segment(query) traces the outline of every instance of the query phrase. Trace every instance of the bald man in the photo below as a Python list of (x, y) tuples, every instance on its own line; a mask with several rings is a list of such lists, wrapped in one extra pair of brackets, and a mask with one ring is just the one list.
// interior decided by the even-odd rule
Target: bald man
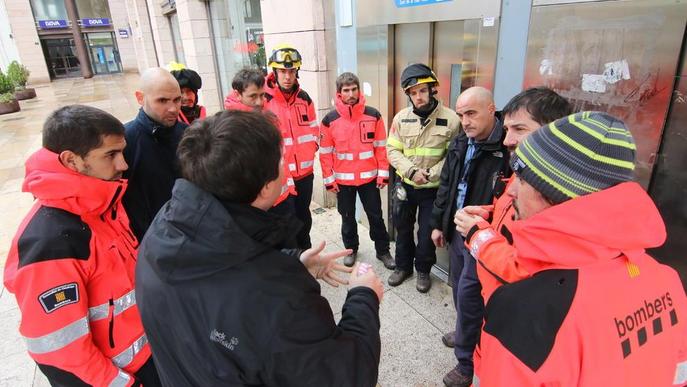
[(463, 130), (449, 145), (445, 162), (440, 175), (440, 183), (431, 216), (432, 240), (437, 247), (443, 247), (449, 242), (450, 269), (453, 286), (453, 299), (457, 312), (456, 331), (447, 333), (442, 339), (445, 345), (453, 348), (459, 364), (444, 377), (444, 383), (448, 386), (468, 386), (472, 383), (473, 369), (472, 355), (479, 337), (484, 309), (480, 286), (476, 270), (475, 261), (465, 247), (461, 235), (456, 232), (453, 220), (455, 212), (467, 205), (484, 205), (492, 203), (494, 196), (500, 195), (505, 187), (501, 180), (511, 174), (508, 162), (509, 152), (503, 144), (505, 133), (501, 121), (496, 113), (492, 93), (487, 89), (480, 87), (473, 87), (464, 91), (458, 98), (456, 104), (456, 112), (460, 118)]
[(124, 155), (129, 168), (123, 176), (128, 179), (128, 188), (122, 200), (130, 220), (131, 228), (138, 240), (142, 239), (150, 224), (162, 205), (170, 199), (175, 179), (180, 177), (176, 150), (182, 135), (187, 125), (178, 121), (181, 104), (181, 92), (178, 82), (167, 70), (160, 68), (150, 68), (141, 75), (140, 89), (135, 92), (136, 98), (141, 108), (135, 119), (125, 124), (127, 145), (124, 151)]

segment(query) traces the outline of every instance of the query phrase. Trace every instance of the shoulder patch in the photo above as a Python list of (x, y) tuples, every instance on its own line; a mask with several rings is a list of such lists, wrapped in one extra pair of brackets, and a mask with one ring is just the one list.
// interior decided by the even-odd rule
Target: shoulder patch
[(417, 118), (414, 118), (410, 119), (401, 119), (401, 122), (404, 123), (413, 123), (418, 121), (418, 119)]
[(35, 213), (18, 240), (18, 254), (19, 268), (34, 263), (51, 260), (62, 259), (74, 259), (87, 260), (90, 256), (90, 242), (92, 233), (88, 225), (82, 222), (79, 216), (64, 210), (46, 206), (42, 206)]
[(373, 117), (377, 119), (377, 120), (381, 118), (381, 115), (378, 110), (370, 106), (365, 106), (364, 109), (364, 113), (365, 115)]
[(436, 125), (439, 126), (448, 126), (448, 120), (444, 118), (437, 118), (436, 121)]
[(340, 114), (335, 110), (331, 110), (322, 120), (322, 124), (328, 127), (330, 126), (331, 122), (335, 121), (336, 119), (340, 118)]
[(500, 287), (494, 293), (486, 306), (484, 331), (495, 337), (504, 347), (534, 372), (538, 370), (548, 357), (555, 343), (556, 335), (568, 313), (576, 293), (578, 282), (578, 270), (548, 270), (537, 274), (533, 277)]
[(64, 306), (71, 304), (78, 303), (79, 297), (78, 285), (75, 283), (67, 283), (48, 290), (39, 295), (38, 300), (46, 313), (50, 313)]
[(301, 99), (306, 101), (308, 104), (312, 104), (312, 101), (308, 94), (308, 93), (303, 90), (300, 90), (297, 95), (297, 97)]

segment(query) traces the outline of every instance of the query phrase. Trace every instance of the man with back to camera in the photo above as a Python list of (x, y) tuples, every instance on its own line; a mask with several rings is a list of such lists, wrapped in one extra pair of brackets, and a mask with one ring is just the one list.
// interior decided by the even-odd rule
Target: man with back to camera
[[(684, 386), (687, 381), (687, 298), (677, 273), (646, 254), (645, 249), (660, 246), (666, 239), (665, 226), (654, 203), (638, 183), (632, 182), (636, 149), (632, 136), (622, 121), (603, 112), (581, 112), (557, 120), (528, 135), (517, 148), (510, 163), (517, 177), (507, 193), (513, 198), (516, 218), (511, 230), (519, 264), (530, 274), (528, 278), (499, 287), (492, 295), (487, 306), (480, 346), (475, 354), (475, 382), (483, 386), (541, 385), (579, 386)], [(468, 234), (475, 257), (480, 260), (481, 246), (503, 237), (491, 229), (481, 217)]]
[[(380, 361), (379, 304), (383, 295), (382, 283), (369, 267), (348, 268), (333, 261), (347, 254), (350, 250), (320, 256), (324, 243), (303, 253), (299, 258), (280, 252), (283, 243), (297, 233), (300, 222), (295, 218), (268, 213), (281, 190), (281, 134), (271, 121), (262, 114), (225, 110), (188, 129), (178, 148), (183, 178), (176, 181), (172, 198), (158, 214), (141, 246), (137, 271), (137, 299), (162, 381), (168, 386), (256, 385), (275, 386), (375, 386)], [(339, 324), (335, 324), (332, 311), (322, 295), (316, 277), (332, 284), (348, 282), (350, 287)], [(352, 272), (348, 281), (338, 278), (335, 271)]]
[(141, 107), (136, 118), (125, 124), (127, 146), (123, 154), (130, 168), (123, 175), (130, 182), (123, 200), (124, 205), (130, 218), (131, 228), (138, 239), (142, 239), (150, 223), (164, 203), (171, 197), (171, 192), (175, 179), (179, 177), (178, 162), (176, 150), (182, 134), (187, 125), (178, 121), (182, 97), (178, 81), (167, 70), (160, 68), (149, 68), (141, 76), (140, 89), (136, 91), (136, 98)]
[[(515, 214), (511, 195), (503, 194), (494, 199), (493, 213), (483, 206), (466, 206), (456, 213), (454, 219), (456, 230), (464, 236), (476, 222), (475, 214), (491, 221), (491, 227), (505, 238), (498, 243), (493, 243), (483, 246), (477, 269), (485, 305), (495, 289), (505, 283), (511, 283), (529, 276), (515, 259), (515, 251), (510, 254), (503, 254), (501, 249), (510, 249), (512, 242), (511, 228), (514, 221)], [(548, 123), (573, 113), (573, 106), (564, 98), (551, 89), (543, 87), (534, 87), (526, 90), (513, 97), (504, 107), (502, 111), (506, 136), (503, 142), (512, 155), (518, 144), (528, 135)], [(512, 174), (505, 184), (505, 188), (501, 191), (505, 194), (516, 177)]]
[[(397, 230), (395, 258), (396, 269), (387, 282), (392, 286), (398, 286), (413, 274), (413, 262), (417, 271), (416, 289), (423, 294), (431, 288), (430, 269), (436, 262), (435, 247), (431, 239), (430, 217), (448, 145), (459, 130), (460, 123), (455, 113), (441, 104), (435, 97), (438, 80), (433, 71), (425, 64), (411, 64), (401, 73), (401, 86), (412, 105), (403, 109), (394, 117), (387, 142), (387, 151), (389, 163), (394, 167), (402, 182), (395, 187), (395, 206), (394, 223)], [(418, 221), (417, 246), (413, 234), (415, 227), (416, 215)], [(399, 190), (405, 191), (405, 195), (401, 193), (399, 198)]]
[(275, 48), (269, 58), (268, 65), (273, 71), (266, 77), (266, 101), (265, 108), (277, 116), (280, 130), (284, 139), (284, 156), (291, 175), (294, 179), (296, 195), (293, 200), (296, 216), (304, 225), (296, 236), (299, 248), (306, 249), (311, 248), (310, 232), (312, 225), (312, 219), (309, 207), (312, 199), (313, 183), (314, 178), (313, 171), (315, 155), (318, 149), (319, 127), (316, 117), (314, 104), (307, 92), (301, 89), (298, 80), (298, 73), (302, 64), (302, 58), (298, 50), (287, 44), (281, 44)]
[(453, 219), (455, 212), (466, 204), (486, 204), (492, 201), (500, 180), (510, 174), (507, 148), (502, 144), (505, 134), (501, 121), (497, 115), (492, 94), (488, 89), (476, 86), (467, 89), (460, 94), (456, 102), (456, 112), (460, 118), (463, 131), (455, 137), (449, 146), (440, 178), (440, 183), (433, 206), (430, 224), (433, 229), (432, 240), (437, 247), (444, 247), (446, 241), (450, 241), (449, 253), (454, 305), (457, 313), (455, 332), (446, 334), (442, 339), (453, 345), (458, 364), (447, 373), (443, 381), (447, 386), (466, 387), (471, 384), (473, 369), (473, 353), (478, 341), (483, 315), (484, 306), (474, 260), (464, 246), (462, 237), (455, 231)]
[[(264, 113), (278, 122), (277, 117), (269, 111), (264, 111), (265, 93), (265, 78), (259, 69), (249, 68), (245, 68), (236, 73), (232, 81), (232, 91), (225, 97), (224, 106), (225, 110), (259, 111)], [(284, 146), (283, 157), (283, 167), (285, 171), (283, 178), (281, 194), (270, 211), (284, 215), (291, 215), (295, 214), (295, 197), (297, 194), (295, 188), (295, 183), (290, 173), (286, 160), (290, 160), (292, 150), (292, 146)]]
[(359, 196), (369, 220), (370, 230), (370, 238), (374, 241), (377, 260), (381, 260), (386, 268), (395, 269), (395, 263), (389, 252), (389, 238), (383, 218), (381, 204), (380, 190), (388, 184), (389, 174), (386, 153), (386, 130), (382, 116), (376, 109), (365, 105), (365, 98), (360, 92), (360, 81), (356, 75), (349, 72), (340, 74), (336, 81), (337, 94), (335, 108), (323, 118), (321, 125), (321, 139), (320, 158), (323, 177), (326, 189), (337, 194), (337, 207), (342, 219), (341, 233), (344, 247), (353, 251), (344, 258), (344, 264), (352, 267), (356, 260), (359, 243), (355, 214), (356, 208), (356, 194)]
[(12, 242), (4, 272), (4, 285), (16, 297), (22, 316), (19, 330), (26, 343), (29, 354), (52, 386), (73, 387), (88, 386), (160, 386), (134, 296), (134, 274), (138, 242), (129, 229), (129, 220), (120, 201), (128, 182), (121, 177), (127, 166), (122, 153), (126, 145), (124, 126), (112, 115), (90, 106), (70, 105), (56, 110), (47, 118), (43, 128), (42, 147), (26, 160), (26, 175), (22, 190), (35, 196), (36, 202), (20, 226)]

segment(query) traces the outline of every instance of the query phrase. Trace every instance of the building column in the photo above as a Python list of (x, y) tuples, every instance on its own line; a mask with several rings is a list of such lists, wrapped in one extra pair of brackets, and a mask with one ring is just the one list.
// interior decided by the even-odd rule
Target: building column
[(81, 29), (78, 23), (78, 14), (75, 0), (65, 0), (65, 5), (69, 19), (72, 23), (72, 31), (77, 53), (77, 56), (80, 62), (80, 66), (83, 78), (87, 79), (93, 77), (93, 73), (85, 42), (81, 33)]
[(214, 65), (215, 61), (210, 35), (210, 29), (208, 17), (204, 2), (196, 0), (177, 0), (176, 7), (185, 59), (185, 66), (197, 72), (202, 80), (202, 87), (199, 92), (199, 103), (206, 107), (207, 113), (211, 115), (222, 109), (222, 103), (218, 91), (216, 70)]
[(11, 1), (5, 1), (6, 10), (10, 26), (11, 37), (7, 37), (13, 40), (16, 47), (20, 62), (31, 71), (30, 82), (31, 85), (50, 82), (50, 77), (39, 37), (37, 32), (33, 15), (29, 1), (13, 0)]

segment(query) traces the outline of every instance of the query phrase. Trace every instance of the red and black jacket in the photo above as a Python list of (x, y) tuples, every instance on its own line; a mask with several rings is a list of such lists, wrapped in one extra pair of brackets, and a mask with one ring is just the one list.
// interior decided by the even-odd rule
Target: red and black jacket
[(151, 353), (136, 305), (134, 287), (137, 241), (129, 228), (129, 221), (120, 200), (127, 187), (127, 180), (106, 181), (80, 174), (63, 166), (55, 153), (42, 148), (27, 160), (23, 190), (34, 195), (36, 202), (20, 226), (12, 242), (4, 272), (4, 284), (10, 292), (15, 294), (22, 316), (19, 330), (26, 342), (30, 356), (44, 369), (50, 369), (56, 378), (81, 381), (94, 386), (130, 386), (136, 384), (133, 375), (150, 357)]

